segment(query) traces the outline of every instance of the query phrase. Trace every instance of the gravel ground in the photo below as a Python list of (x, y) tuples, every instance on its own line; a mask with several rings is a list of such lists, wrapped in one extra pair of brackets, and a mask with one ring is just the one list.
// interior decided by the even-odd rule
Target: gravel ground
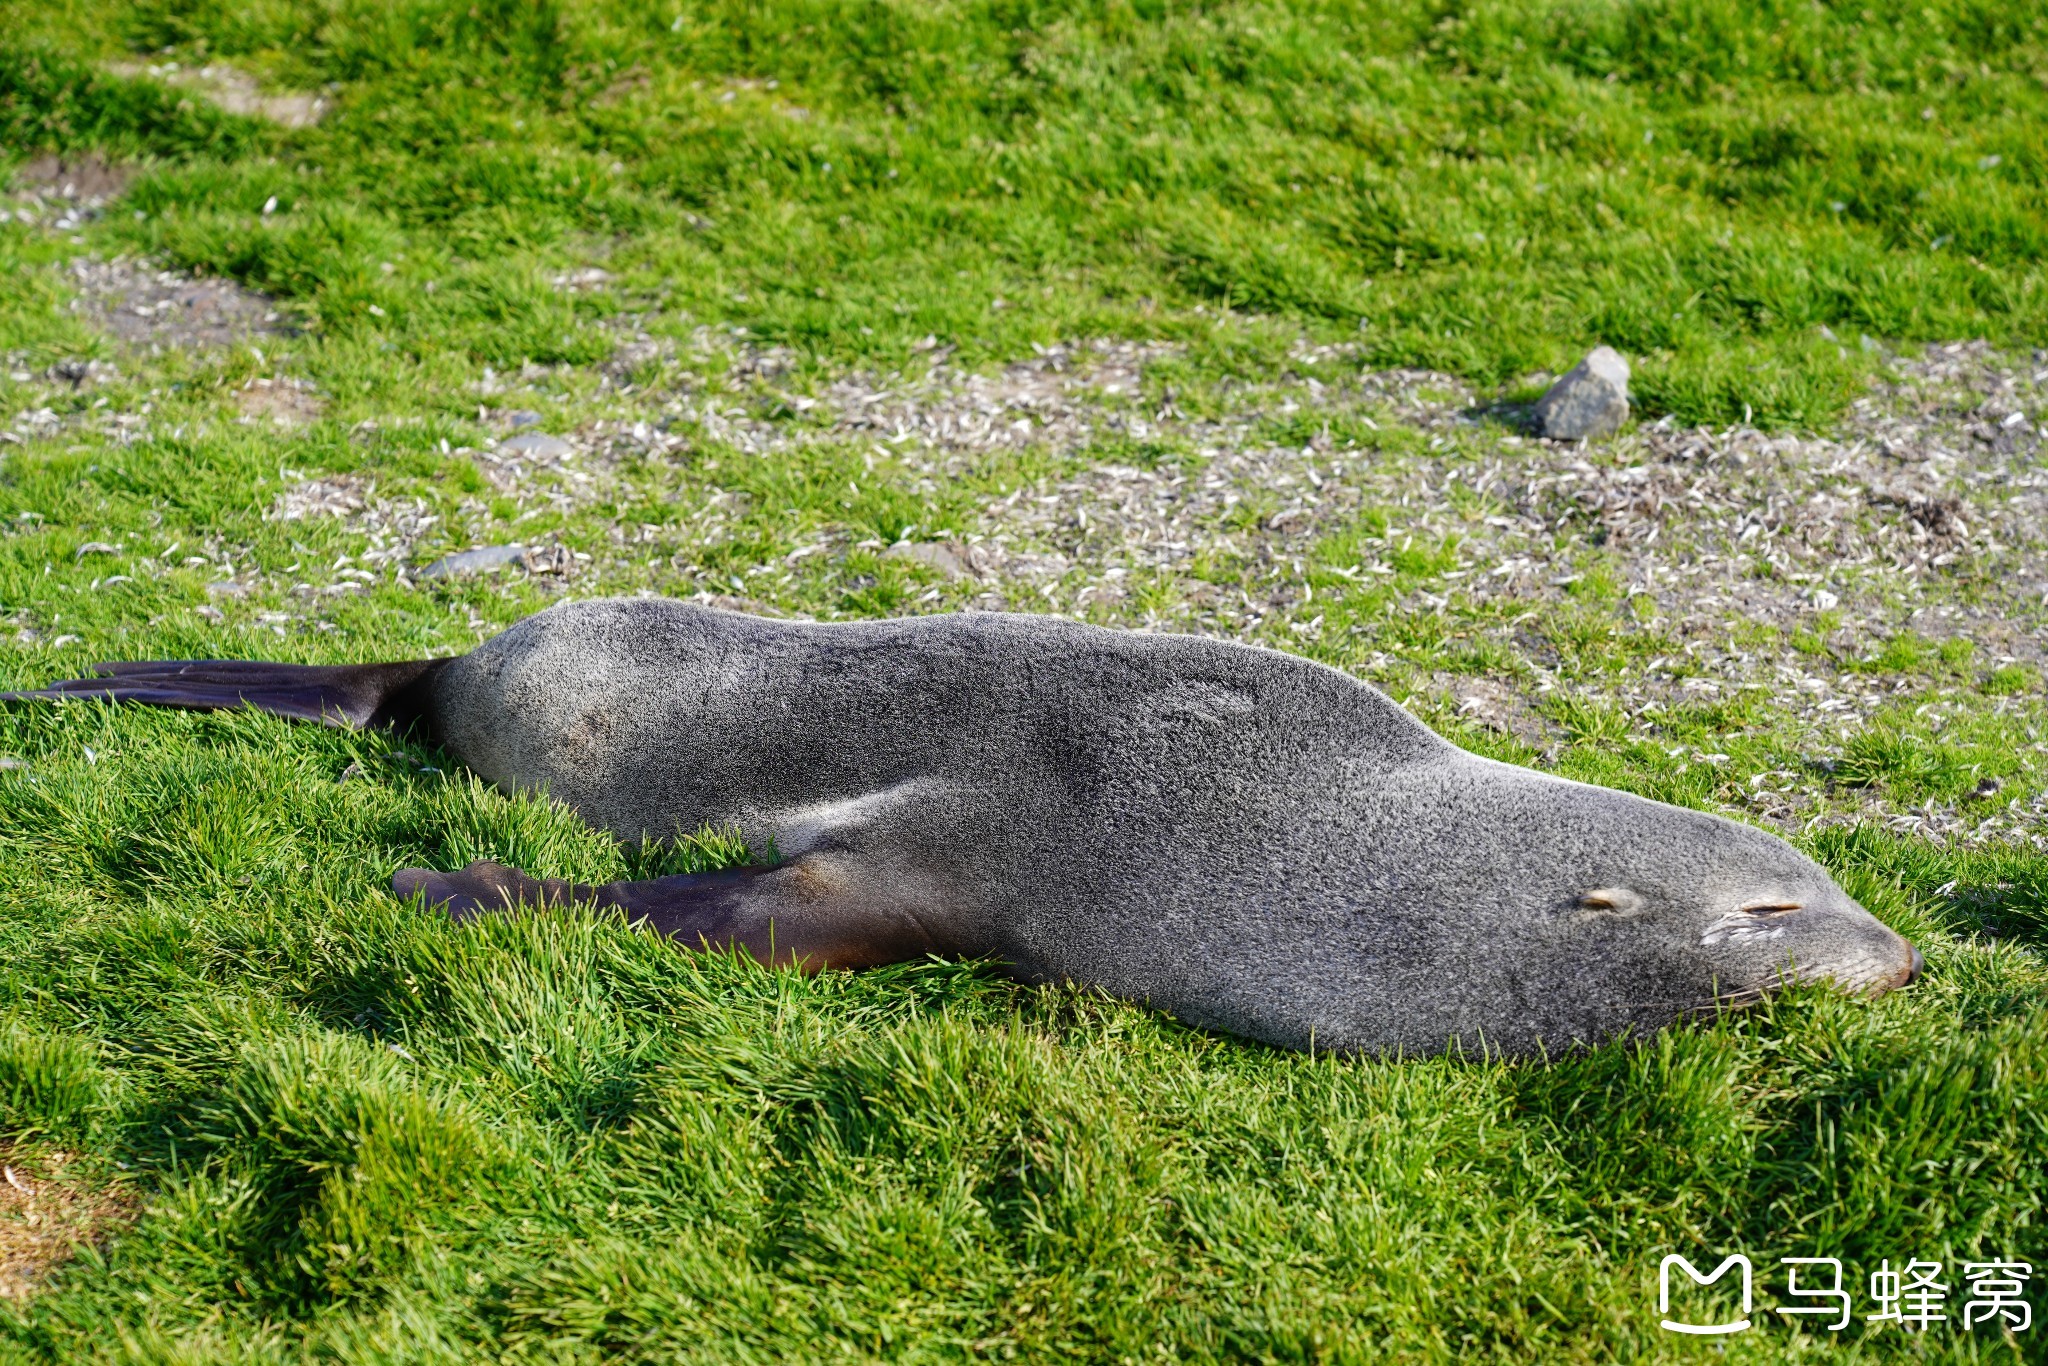
[(223, 279), (196, 279), (122, 257), (106, 262), (79, 257), (71, 267), (76, 294), (73, 305), (118, 340), (133, 347), (153, 350), (168, 346), (219, 346), (290, 333), (290, 323), (268, 298)]
[[(1127, 624), (1252, 637), (1275, 618), (1313, 605), (1300, 562), (1326, 534), (1349, 529), (1361, 507), (1388, 509), (1393, 526), (1381, 545), (1456, 537), (1456, 563), (1408, 600), (1416, 611), (1493, 607), (1510, 618), (1563, 601), (1586, 551), (1599, 549), (1630, 595), (1646, 595), (1692, 655), (1692, 691), (1763, 681), (1789, 684), (1815, 715), (1870, 705), (1867, 685), (1708, 645), (1734, 619), (1795, 629), (1830, 611), (1845, 631), (1881, 638), (1907, 625), (1935, 639), (1964, 634), (1998, 662), (2037, 664), (2048, 563), (2038, 531), (2048, 476), (2036, 464), (2043, 359), (2019, 362), (1964, 343), (1897, 358), (1890, 383), (1860, 402), (1844, 431), (1822, 438), (1644, 425), (1607, 444), (1552, 443), (1520, 434), (1453, 377), (1417, 372), (1366, 372), (1338, 385), (1293, 373), (1235, 395), (1230, 416), (1198, 420), (1144, 396), (1143, 368), (1162, 348), (1101, 343), (1057, 349), (989, 376), (945, 368), (896, 384), (845, 377), (811, 394), (782, 394), (805, 425), (760, 420), (720, 395), (666, 404), (667, 431), (646, 422), (594, 424), (585, 440), (600, 468), (626, 453), (680, 456), (714, 441), (759, 459), (808, 441), (869, 441), (925, 480), (960, 479), (996, 451), (1036, 443), (1073, 455), (1111, 438), (1174, 445), (1193, 456), (1148, 467), (1106, 460), (1010, 493), (942, 542), (945, 562), (978, 584), (978, 607), (1108, 608)], [(1216, 560), (1247, 562), (1252, 570), (1227, 594), (1202, 577), (1173, 608), (1134, 604), (1120, 582), (1150, 572), (1183, 577)], [(1327, 432), (1362, 423), (1415, 437), (1408, 452), (1362, 449)], [(1327, 428), (1298, 446), (1261, 440), (1260, 428), (1307, 415)], [(1334, 572), (1359, 579), (1393, 573), (1385, 555), (1365, 554)], [(1345, 359), (1342, 348), (1300, 348), (1296, 358), (1318, 373)]]

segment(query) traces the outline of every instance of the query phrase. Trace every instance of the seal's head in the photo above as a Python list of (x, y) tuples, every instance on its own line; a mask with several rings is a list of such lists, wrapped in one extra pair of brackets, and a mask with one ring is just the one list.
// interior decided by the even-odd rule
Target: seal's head
[(1580, 881), (1598, 884), (1579, 890), (1558, 887), (1550, 916), (1567, 941), (1575, 930), (1604, 942), (1616, 959), (1667, 984), (1670, 1000), (1689, 1011), (1752, 1004), (1787, 984), (1822, 981), (1871, 997), (1912, 981), (1922, 969), (1919, 951), (1858, 904), (1819, 865), (1764, 831), (1700, 813), (1646, 803), (1620, 821), (1625, 843), (1588, 860)]
[(1424, 912), (1407, 919), (1403, 939), (1424, 972), (1409, 976), (1377, 1005), (1406, 1015), (1393, 1029), (1402, 1048), (1431, 1051), (1450, 1042), (1526, 1054), (1644, 1033), (1681, 1019), (1750, 1004), (1789, 984), (1822, 981), (1871, 997), (1912, 981), (1922, 968), (1919, 952), (1850, 897), (1819, 864), (1762, 830), (1712, 815), (1476, 759), (1456, 778), (1440, 773), (1431, 796), (1443, 803), (1423, 848), (1408, 849), (1387, 891)]

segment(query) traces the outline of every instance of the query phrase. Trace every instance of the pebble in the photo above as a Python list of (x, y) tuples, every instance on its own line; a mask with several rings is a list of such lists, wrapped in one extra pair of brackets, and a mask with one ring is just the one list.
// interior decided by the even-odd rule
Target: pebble
[(543, 419), (542, 414), (531, 410), (514, 410), (504, 415), (505, 419), (515, 432), (525, 428), (538, 425)]
[(1542, 436), (1558, 440), (1575, 440), (1610, 436), (1617, 431), (1629, 415), (1628, 387), (1629, 365), (1614, 349), (1601, 345), (1551, 387), (1535, 407), (1534, 416)]
[(421, 571), (420, 578), (427, 579), (449, 577), (499, 569), (506, 565), (520, 562), (525, 554), (525, 548), (518, 545), (499, 545), (472, 549), (442, 557)]

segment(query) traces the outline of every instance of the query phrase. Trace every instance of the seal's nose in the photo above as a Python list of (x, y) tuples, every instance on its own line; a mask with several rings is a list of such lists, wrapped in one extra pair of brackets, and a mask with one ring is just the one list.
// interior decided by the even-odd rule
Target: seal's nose
[(1922, 975), (1925, 965), (1923, 956), (1917, 947), (1909, 944), (1909, 949), (1911, 956), (1910, 965), (1903, 985), (1909, 985)]

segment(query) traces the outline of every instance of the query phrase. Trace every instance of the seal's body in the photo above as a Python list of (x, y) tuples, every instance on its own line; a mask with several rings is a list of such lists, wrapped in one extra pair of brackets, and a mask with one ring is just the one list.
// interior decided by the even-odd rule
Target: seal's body
[(1285, 654), (1193, 637), (1118, 632), (1041, 617), (980, 614), (841, 624), (781, 623), (652, 599), (560, 604), (453, 660), (320, 670), (261, 664), (129, 665), (40, 695), (93, 693), (180, 706), (251, 706), (354, 723), (423, 721), (454, 756), (502, 789), (542, 789), (626, 839), (731, 825), (777, 858), (770, 868), (591, 888), (539, 882), (494, 864), (395, 879), (462, 915), (509, 902), (569, 897), (616, 905), (687, 942), (742, 946), (764, 960), (851, 967), (941, 953), (999, 958), (1028, 980), (1073, 980), (1162, 1007), (1186, 1020), (1289, 1046), (1426, 1054), (1453, 1045), (1524, 1053), (1641, 1032), (1721, 1002), (1749, 1001), (1787, 980), (1824, 977), (1872, 993), (1911, 979), (1919, 956), (1791, 847), (1749, 826), (1475, 757), (1443, 741), (1380, 693), (1336, 671)]

